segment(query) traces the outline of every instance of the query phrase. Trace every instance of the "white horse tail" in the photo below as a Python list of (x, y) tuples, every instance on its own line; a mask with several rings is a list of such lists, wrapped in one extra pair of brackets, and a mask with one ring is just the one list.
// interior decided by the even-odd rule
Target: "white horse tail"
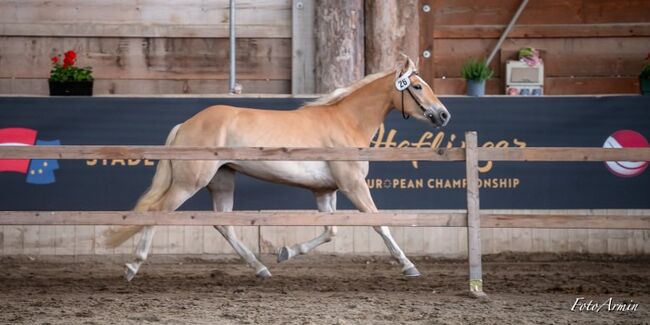
[[(170, 160), (160, 160), (157, 165), (156, 171), (151, 185), (148, 189), (139, 199), (134, 208), (134, 211), (149, 211), (151, 206), (160, 200), (170, 187), (172, 182), (172, 170)], [(110, 248), (117, 247), (141, 231), (144, 226), (126, 226), (109, 228), (105, 233), (105, 245)], [(180, 124), (173, 128), (167, 137), (165, 145), (169, 146), (175, 140)]]

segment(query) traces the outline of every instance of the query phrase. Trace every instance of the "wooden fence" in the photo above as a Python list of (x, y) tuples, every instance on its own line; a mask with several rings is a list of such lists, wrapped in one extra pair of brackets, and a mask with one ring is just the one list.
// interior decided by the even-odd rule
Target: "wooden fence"
[(199, 147), (127, 146), (64, 146), (0, 147), (0, 159), (141, 159), (208, 160), (212, 159), (243, 160), (290, 160), (393, 161), (419, 160), (438, 161), (465, 161), (467, 177), (467, 210), (450, 212), (433, 210), (425, 212), (375, 213), (342, 212), (330, 213), (306, 212), (235, 212), (219, 213), (210, 211), (143, 212), (121, 211), (0, 211), (0, 225), (230, 225), (251, 226), (274, 225), (306, 226), (319, 225), (361, 226), (381, 225), (400, 226), (467, 227), (468, 233), (469, 275), (470, 293), (478, 297), (484, 297), (482, 285), (480, 228), (628, 229), (650, 229), (650, 214), (638, 215), (627, 215), (623, 213), (604, 213), (598, 210), (582, 210), (574, 214), (564, 212), (552, 213), (536, 213), (529, 210), (525, 213), (515, 210), (503, 214), (479, 210), (479, 191), (478, 162), (487, 160), (502, 161), (650, 161), (650, 148), (603, 149), (597, 148), (478, 148), (477, 132), (466, 132), (466, 147), (433, 150), (425, 148), (225, 148)]

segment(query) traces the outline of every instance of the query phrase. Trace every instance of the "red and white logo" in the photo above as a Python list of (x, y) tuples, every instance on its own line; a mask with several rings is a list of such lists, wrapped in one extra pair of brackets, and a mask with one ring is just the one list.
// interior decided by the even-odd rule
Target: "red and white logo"
[[(609, 136), (603, 145), (603, 148), (646, 148), (650, 146), (646, 138), (638, 132), (630, 130), (619, 130)], [(648, 162), (613, 161), (607, 161), (605, 164), (608, 170), (618, 177), (634, 177), (640, 175), (648, 166)]]

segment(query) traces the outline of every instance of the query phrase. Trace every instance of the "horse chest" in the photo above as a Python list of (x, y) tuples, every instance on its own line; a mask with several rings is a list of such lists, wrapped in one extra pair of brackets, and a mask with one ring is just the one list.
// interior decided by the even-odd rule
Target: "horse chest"
[(326, 162), (320, 161), (241, 161), (228, 164), (232, 168), (244, 174), (257, 178), (273, 182), (315, 189), (330, 188), (336, 188), (336, 182)]

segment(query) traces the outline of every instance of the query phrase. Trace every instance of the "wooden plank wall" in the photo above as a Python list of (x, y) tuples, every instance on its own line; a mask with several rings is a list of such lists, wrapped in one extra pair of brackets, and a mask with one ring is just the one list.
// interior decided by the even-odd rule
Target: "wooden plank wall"
[[(229, 52), (229, 0), (189, 0), (185, 1), (165, 0), (132, 1), (124, 0), (60, 0), (54, 1), (32, 0), (8, 0), (0, 2), (0, 94), (48, 94), (47, 79), (51, 68), (50, 57), (69, 49), (74, 49), (79, 54), (78, 65), (93, 67), (95, 79), (94, 94), (211, 94), (228, 93)], [(291, 0), (237, 0), (237, 73), (244, 93), (289, 93), (291, 88)]]
[[(481, 229), (481, 242), (483, 254), (493, 254), (505, 252), (582, 253), (607, 254), (650, 254), (650, 230), (552, 229), (498, 228), (500, 229)], [(103, 244), (103, 233), (108, 226), (0, 226), (0, 255), (100, 255), (131, 254), (135, 243), (133, 239), (115, 249), (106, 249)], [(391, 227), (392, 234), (409, 257), (421, 255), (460, 258), (467, 256), (467, 232), (465, 228)], [(152, 247), (152, 254), (234, 254), (228, 244), (214, 228), (201, 226), (158, 226)], [(321, 227), (289, 227), (277, 226), (269, 227), (242, 226), (236, 227), (239, 238), (255, 253), (274, 254), (280, 247), (308, 240), (317, 236), (322, 231)], [(330, 254), (389, 255), (383, 242), (371, 227), (339, 227), (337, 235), (332, 242), (323, 245), (316, 250), (316, 254)], [(630, 215), (644, 211), (628, 211)]]
[[(541, 50), (545, 66), (545, 93), (551, 95), (625, 93), (639, 93), (638, 75), (650, 48), (650, 1), (640, 0), (531, 0), (492, 63), (496, 76), (487, 84), (487, 94), (504, 94), (504, 67), (507, 60), (516, 58), (516, 51), (522, 47), (534, 47)], [(429, 77), (437, 94), (465, 94), (465, 81), (459, 76), (462, 63), (470, 58), (486, 58), (495, 45), (500, 35), (521, 2), (520, 0), (439, 0), (435, 1), (422, 1), (430, 4), (432, 9), (428, 14), (420, 9), (422, 31), (430, 33), (421, 38), (422, 45), (430, 45), (433, 38), (431, 59), (421, 59), (434, 61), (424, 66), (428, 68), (424, 75)]]

